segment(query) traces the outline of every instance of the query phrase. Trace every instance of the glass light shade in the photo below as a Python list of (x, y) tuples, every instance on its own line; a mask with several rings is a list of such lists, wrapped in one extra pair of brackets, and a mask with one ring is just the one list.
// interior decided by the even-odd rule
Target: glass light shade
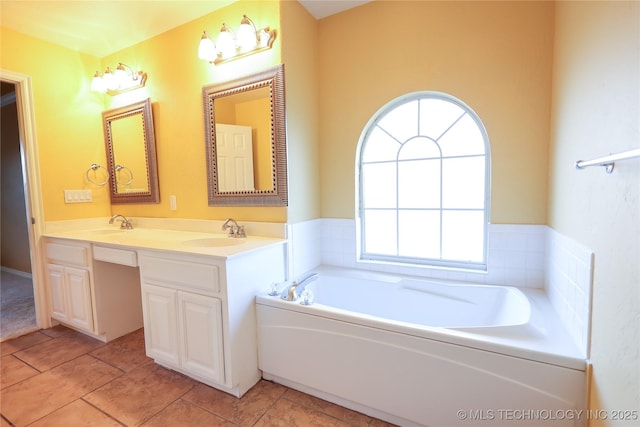
[(259, 33), (259, 43), (260, 47), (265, 47), (269, 46), (271, 39), (271, 34), (266, 30), (268, 29), (261, 29)]
[(107, 90), (104, 84), (104, 82), (102, 78), (99, 74), (100, 73), (96, 72), (92, 80), (91, 85), (91, 90), (97, 92), (103, 93)]
[(223, 26), (217, 39), (216, 45), (217, 51), (221, 52), (222, 56), (226, 58), (235, 55), (236, 51), (236, 47), (234, 38), (230, 31), (225, 28), (227, 26), (223, 24)]
[(211, 38), (210, 40), (205, 30), (200, 41), (198, 51), (198, 55), (199, 59), (205, 60), (211, 62), (216, 58), (217, 54), (215, 46)]
[(250, 20), (245, 15), (242, 20), (239, 28), (237, 31), (237, 44), (239, 48), (243, 51), (247, 51), (252, 49), (256, 47), (257, 43), (257, 36), (256, 31)]
[(116, 82), (116, 87), (119, 88), (125, 87), (130, 83), (132, 79), (130, 77), (126, 72), (123, 67), (119, 66), (118, 66), (114, 74)]
[(118, 88), (118, 82), (115, 76), (111, 70), (110, 68), (107, 68), (105, 72), (103, 77), (103, 81), (104, 85), (107, 90), (114, 90)]

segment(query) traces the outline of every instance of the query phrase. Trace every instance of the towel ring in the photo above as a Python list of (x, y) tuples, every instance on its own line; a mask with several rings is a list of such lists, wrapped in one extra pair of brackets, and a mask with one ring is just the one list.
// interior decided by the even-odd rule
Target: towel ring
[(129, 180), (126, 182), (120, 182), (116, 176), (116, 182), (120, 185), (129, 185), (133, 182), (134, 178), (133, 173), (130, 168), (120, 165), (116, 165), (115, 168), (116, 173), (119, 177), (119, 173), (123, 170), (127, 170), (129, 174)]
[[(87, 171), (86, 173), (86, 177), (88, 181), (94, 184), (99, 186), (103, 186), (108, 182), (109, 178), (109, 174), (106, 168), (103, 167), (95, 163), (93, 163)], [(94, 181), (97, 171), (100, 169), (104, 169), (106, 176), (105, 180), (98, 183), (95, 179)], [(90, 173), (93, 169), (93, 172), (94, 178), (91, 178)]]

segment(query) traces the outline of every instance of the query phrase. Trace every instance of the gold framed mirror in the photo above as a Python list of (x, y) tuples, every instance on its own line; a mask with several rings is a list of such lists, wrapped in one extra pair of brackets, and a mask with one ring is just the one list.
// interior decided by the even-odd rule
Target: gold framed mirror
[(152, 111), (150, 100), (146, 100), (129, 105), (105, 111), (102, 114), (108, 165), (111, 204), (155, 203), (159, 203), (159, 192), (155, 140)]
[(230, 206), (288, 206), (286, 143), (286, 127), (284, 77), (284, 65), (279, 65), (264, 71), (228, 82), (203, 87), (203, 96), (209, 206), (223, 205)]

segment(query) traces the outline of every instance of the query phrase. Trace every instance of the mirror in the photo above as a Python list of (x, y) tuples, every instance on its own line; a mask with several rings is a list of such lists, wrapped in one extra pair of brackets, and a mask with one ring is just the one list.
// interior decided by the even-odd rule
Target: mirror
[(210, 206), (222, 205), (233, 206), (284, 206), (288, 204), (284, 83), (284, 66), (280, 65), (259, 73), (224, 83), (205, 86), (203, 90), (208, 187), (208, 202)]
[(159, 203), (159, 196), (157, 166), (152, 113), (150, 99), (103, 112), (103, 126), (107, 155), (111, 201), (112, 204), (140, 203)]

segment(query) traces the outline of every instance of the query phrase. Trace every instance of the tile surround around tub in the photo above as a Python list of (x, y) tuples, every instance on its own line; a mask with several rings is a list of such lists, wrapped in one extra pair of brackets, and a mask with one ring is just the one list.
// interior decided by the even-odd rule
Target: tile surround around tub
[(478, 272), (419, 267), (409, 267), (390, 264), (358, 263), (356, 259), (356, 224), (354, 219), (329, 219), (325, 218), (287, 225), (290, 244), (290, 277), (295, 278), (321, 264), (389, 273), (414, 275), (421, 277), (530, 288), (544, 289), (566, 329), (570, 332), (577, 345), (587, 354), (590, 319), (593, 256), (590, 251), (544, 225), (494, 224), (489, 225), (488, 256), (488, 272)]
[(488, 272), (477, 272), (462, 270), (450, 270), (441, 268), (411, 267), (392, 264), (356, 262), (356, 229), (355, 220), (347, 219), (318, 219), (310, 221), (289, 225), (289, 236), (292, 248), (291, 267), (292, 277), (296, 277), (320, 264), (423, 277), (532, 288), (543, 288), (545, 275), (545, 248), (547, 227), (535, 225), (491, 225), (489, 231)]
[(546, 291), (550, 301), (565, 327), (571, 334), (579, 348), (585, 352), (585, 356), (589, 357), (591, 320), (592, 292), (594, 260), (594, 254), (588, 249), (576, 242), (552, 229), (549, 229), (547, 243), (546, 257), (547, 261)]

